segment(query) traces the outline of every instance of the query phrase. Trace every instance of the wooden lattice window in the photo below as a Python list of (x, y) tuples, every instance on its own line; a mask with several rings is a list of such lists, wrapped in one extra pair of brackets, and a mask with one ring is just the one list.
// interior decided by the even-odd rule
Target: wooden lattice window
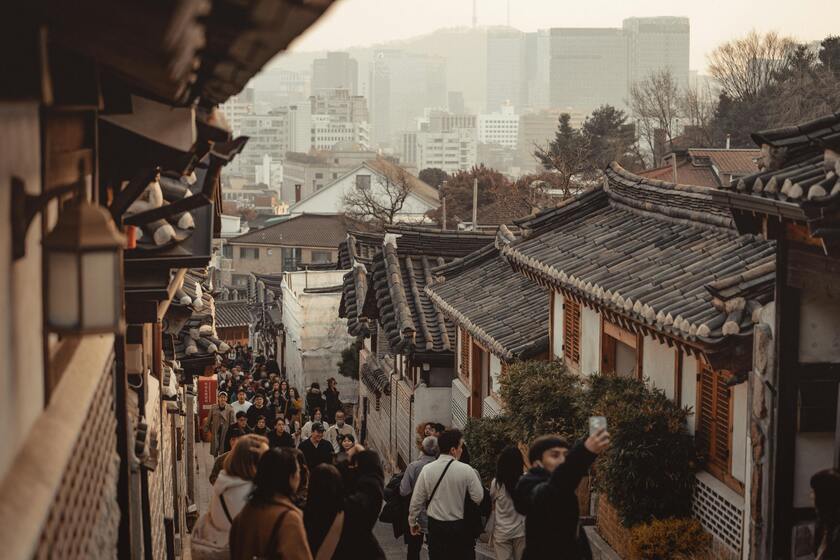
[(459, 348), (460, 358), (459, 363), (460, 367), (459, 370), (460, 374), (463, 379), (469, 379), (470, 375), (471, 355), (471, 338), (467, 331), (463, 327), (459, 327)]
[(565, 360), (570, 363), (579, 364), (580, 360), (581, 318), (581, 311), (579, 303), (568, 298), (566, 298), (563, 305), (563, 310), (564, 314), (563, 321), (564, 336), (563, 337), (563, 349)]
[(696, 439), (706, 460), (707, 470), (712, 474), (724, 481), (729, 478), (729, 473), (731, 454), (731, 408), (730, 403), (731, 389), (726, 384), (726, 375), (722, 372), (714, 370), (704, 363), (699, 374), (698, 409), (699, 413), (696, 434)]

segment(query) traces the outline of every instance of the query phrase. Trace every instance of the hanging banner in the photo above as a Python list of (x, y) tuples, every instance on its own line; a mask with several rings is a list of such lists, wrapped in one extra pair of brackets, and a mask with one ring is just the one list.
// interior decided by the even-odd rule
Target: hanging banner
[(199, 420), (199, 425), (202, 429), (201, 434), (204, 441), (209, 441), (210, 434), (203, 429), (206, 425), (206, 422), (211, 408), (217, 404), (218, 381), (215, 375), (208, 377), (199, 376), (197, 379), (197, 396)]

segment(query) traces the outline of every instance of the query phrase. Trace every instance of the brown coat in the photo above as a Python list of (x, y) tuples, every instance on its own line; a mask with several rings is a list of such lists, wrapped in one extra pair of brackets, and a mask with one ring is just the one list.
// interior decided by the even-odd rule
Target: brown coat
[[(307, 540), (301, 510), (294, 506), (288, 498), (280, 497), (272, 504), (263, 506), (248, 503), (233, 521), (230, 532), (230, 544), (231, 560), (251, 560), (254, 556), (263, 557), (270, 557), (282, 560), (313, 560)], [(274, 551), (267, 550), (272, 541), (272, 531), (280, 514), (284, 514), (275, 539), (276, 547)]]

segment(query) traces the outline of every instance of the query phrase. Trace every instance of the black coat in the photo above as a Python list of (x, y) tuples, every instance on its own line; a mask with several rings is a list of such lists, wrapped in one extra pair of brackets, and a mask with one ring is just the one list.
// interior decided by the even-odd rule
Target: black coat
[(313, 415), (316, 408), (320, 409), (325, 414), (325, 402), (323, 394), (320, 390), (313, 390), (311, 389), (307, 391), (306, 398), (306, 409), (307, 415), (311, 417)]
[(309, 438), (300, 443), (298, 448), (303, 454), (307, 461), (307, 464), (310, 470), (316, 466), (323, 463), (333, 464), (333, 454), (334, 450), (332, 445), (326, 439), (322, 439), (316, 448)]
[(579, 509), (576, 488), (597, 457), (580, 443), (567, 453), (566, 462), (550, 473), (541, 467), (533, 467), (519, 480), (514, 493), (514, 504), (517, 511), (526, 516), (526, 547), (524, 560), (563, 558), (565, 560), (579, 560), (583, 558), (579, 536)]
[(248, 426), (253, 430), (256, 426), (257, 420), (259, 416), (264, 416), (266, 420), (266, 425), (270, 431), (272, 429), (275, 423), (275, 415), (273, 409), (268, 406), (264, 405), (259, 409), (255, 406), (249, 407), (246, 413), (248, 421)]
[(290, 434), (284, 430), (281, 435), (277, 435), (276, 430), (272, 430), (268, 436), (269, 442), (270, 447), (289, 447), (293, 448), (295, 445), (294, 440)]
[(335, 414), (339, 409), (340, 405), (339, 392), (337, 389), (332, 390), (328, 387), (324, 393), (326, 404), (325, 417), (330, 424), (334, 423)]
[[(384, 499), (384, 481), (381, 469), (369, 468), (362, 465), (355, 469), (349, 469), (344, 473), (346, 492), (344, 503), (345, 517), (340, 539), (332, 560), (385, 560), (386, 556), (373, 533)], [(376, 453), (371, 451), (365, 451), (361, 453)]]

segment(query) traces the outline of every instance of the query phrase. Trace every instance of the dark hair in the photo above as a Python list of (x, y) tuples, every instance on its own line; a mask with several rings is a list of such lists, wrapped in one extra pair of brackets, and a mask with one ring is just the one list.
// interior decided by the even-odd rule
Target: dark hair
[(234, 426), (230, 428), (229, 429), (227, 434), (228, 438), (241, 437), (246, 434), (239, 428), (240, 427)]
[(814, 492), (814, 499), (816, 512), (819, 520), (827, 525), (834, 526), (840, 523), (840, 472), (834, 469), (825, 469), (814, 474), (810, 480), (810, 485)]
[(558, 447), (568, 449), (569, 445), (567, 441), (559, 436), (549, 435), (537, 437), (530, 446), (528, 458), (531, 463), (541, 460), (543, 453), (550, 449)]
[(272, 502), (277, 494), (291, 498), (293, 494), (289, 479), (299, 468), (297, 457), (290, 449), (275, 447), (264, 453), (259, 461), (254, 482), (255, 486), (250, 499), (255, 505), (266, 505)]
[(348, 439), (352, 442), (355, 443), (355, 437), (351, 434), (347, 433), (349, 434), (340, 434), (337, 439), (339, 444), (343, 442), (343, 440)]
[(379, 454), (375, 451), (368, 449), (359, 452), (354, 455), (352, 461), (356, 467), (356, 475), (357, 479), (363, 476), (372, 476), (377, 478), (379, 482), (379, 487), (382, 488), (384, 484), (384, 473), (382, 463)]
[(236, 413), (235, 418), (238, 419), (242, 417), (247, 417), (247, 415), (244, 411), (240, 411)]
[(328, 464), (321, 464), (312, 469), (310, 476), (310, 487), (304, 512), (304, 523), (309, 544), (311, 550), (315, 555), (322, 544), (337, 514), (343, 510), (343, 496), (344, 490), (342, 477), (337, 468)]
[(457, 448), (463, 439), (463, 434), (460, 430), (452, 428), (454, 429), (446, 430), (438, 437), (438, 444), (441, 453), (449, 454), (453, 448)]
[(524, 466), (524, 462), (520, 450), (514, 446), (507, 446), (502, 451), (497, 460), (495, 475), (495, 481), (498, 486), (505, 488), (509, 496), (513, 497), (515, 487), (520, 478), (523, 474)]
[(438, 433), (442, 433), (447, 430), (446, 429), (444, 425), (440, 423), (433, 423), (433, 427), (436, 432)]
[(314, 422), (311, 427), (311, 431), (314, 432), (318, 432), (322, 433), (325, 431), (324, 428), (323, 424), (319, 422)]

